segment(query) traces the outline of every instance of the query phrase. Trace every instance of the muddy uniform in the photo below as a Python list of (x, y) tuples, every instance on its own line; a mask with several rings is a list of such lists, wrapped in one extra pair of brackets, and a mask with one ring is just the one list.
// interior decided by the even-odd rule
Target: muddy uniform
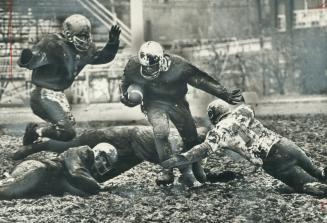
[(47, 125), (42, 131), (42, 136), (62, 140), (71, 140), (75, 135), (74, 129), (75, 121), (71, 113), (70, 106), (63, 91), (70, 87), (78, 74), (87, 64), (102, 64), (107, 63), (114, 59), (118, 49), (119, 42), (108, 42), (104, 48), (100, 51), (96, 50), (94, 42), (87, 51), (83, 52), (77, 51), (72, 44), (68, 42), (61, 34), (50, 34), (43, 39), (30, 50), (23, 50), (18, 63), (22, 67), (32, 70), (32, 77), (31, 82), (36, 86), (31, 95), (30, 105), (34, 113), (51, 124)]
[(183, 158), (175, 160), (168, 160), (165, 165), (169, 168), (176, 165), (177, 163), (181, 164), (199, 160), (208, 156), (212, 153), (224, 149), (229, 149), (238, 153), (255, 165), (260, 166), (268, 173), (272, 176), (280, 180), (297, 191), (302, 192), (305, 184), (320, 181), (325, 179), (324, 172), (312, 164), (311, 160), (305, 154), (295, 143), (287, 139), (264, 127), (259, 121), (255, 119), (253, 111), (245, 105), (241, 105), (223, 118), (217, 123), (213, 129), (209, 131), (205, 140), (202, 144), (196, 146), (186, 153), (182, 154)]
[(182, 58), (176, 55), (165, 54), (165, 56), (171, 62), (168, 70), (162, 71), (157, 78), (150, 80), (141, 75), (141, 66), (137, 57), (131, 58), (125, 68), (122, 83), (122, 89), (124, 96), (130, 84), (136, 84), (142, 87), (144, 93), (142, 110), (146, 115), (153, 128), (156, 146), (159, 156), (161, 161), (168, 159), (171, 153), (167, 139), (169, 134), (169, 119), (174, 123), (184, 142), (184, 151), (188, 150), (198, 143), (198, 136), (193, 118), (189, 108), (189, 105), (185, 98), (188, 88), (187, 84), (205, 91), (228, 102), (230, 94), (220, 83)]
[(258, 120), (254, 119), (254, 114), (248, 107), (241, 105), (236, 109), (229, 115), (224, 119), (217, 124), (213, 129), (208, 132), (207, 137), (205, 141), (213, 151), (218, 151), (224, 148), (228, 148), (240, 154), (248, 160), (255, 165), (260, 166), (262, 165), (262, 159), (266, 158), (270, 150), (273, 145), (280, 141), (281, 137), (274, 132), (264, 127)]
[[(98, 183), (106, 181), (130, 169), (144, 161), (148, 161), (154, 163), (159, 163), (159, 159), (155, 147), (153, 136), (152, 128), (143, 126), (140, 127), (130, 126), (112, 127), (102, 130), (89, 130), (70, 141), (63, 141), (51, 140), (33, 145), (38, 147), (39, 151), (44, 150), (62, 153), (59, 157), (52, 160), (39, 161), (33, 160), (28, 160), (21, 163), (16, 167), (9, 178), (0, 181), (0, 199), (8, 199), (25, 197), (36, 193), (40, 194), (59, 193), (68, 192), (74, 194), (81, 195), (98, 192), (100, 188)], [(104, 174), (99, 174), (96, 169), (92, 167), (94, 160), (94, 155), (91, 149), (96, 145), (103, 142), (111, 144), (116, 147), (118, 155), (118, 159), (109, 171)], [(181, 151), (183, 144), (181, 139), (176, 131), (172, 131), (169, 140), (174, 151)], [(206, 129), (199, 129), (200, 137), (205, 138)]]

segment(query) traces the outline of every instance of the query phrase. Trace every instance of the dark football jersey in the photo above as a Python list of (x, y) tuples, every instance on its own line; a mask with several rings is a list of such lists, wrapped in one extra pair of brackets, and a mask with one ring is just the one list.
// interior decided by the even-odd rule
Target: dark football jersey
[(165, 54), (171, 59), (171, 65), (167, 71), (162, 71), (156, 79), (148, 80), (143, 77), (140, 72), (141, 67), (137, 57), (132, 57), (127, 64), (125, 68), (122, 80), (122, 89), (124, 94), (127, 90), (128, 86), (132, 84), (138, 84), (143, 88), (144, 94), (144, 102), (155, 100), (173, 101), (178, 101), (184, 98), (188, 90), (187, 84), (191, 85), (223, 99), (226, 99), (228, 93), (226, 89), (217, 81), (206, 73), (202, 71), (181, 57), (175, 55)]
[(108, 42), (104, 48), (100, 51), (96, 50), (95, 44), (92, 44), (86, 52), (78, 52), (73, 45), (65, 40), (61, 34), (50, 34), (45, 37), (31, 49), (33, 56), (31, 60), (26, 63), (24, 62), (23, 53), (17, 63), (22, 67), (24, 67), (33, 70), (32, 75), (32, 83), (40, 87), (58, 91), (62, 91), (71, 86), (75, 78), (84, 67), (88, 64), (101, 64), (110, 62), (116, 55), (118, 48), (119, 42), (112, 43)]

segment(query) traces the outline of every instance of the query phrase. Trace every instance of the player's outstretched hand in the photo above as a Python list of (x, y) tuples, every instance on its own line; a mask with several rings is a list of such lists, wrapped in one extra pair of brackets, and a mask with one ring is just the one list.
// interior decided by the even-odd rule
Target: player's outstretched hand
[(170, 158), (170, 159), (163, 161), (160, 165), (163, 167), (168, 169), (176, 167), (187, 164), (189, 164), (189, 162), (183, 155), (179, 154), (180, 155), (175, 155)]
[(119, 37), (121, 32), (121, 30), (119, 26), (120, 25), (116, 25), (112, 26), (110, 31), (109, 34), (109, 42), (117, 42), (119, 41)]
[(241, 93), (241, 90), (237, 89), (229, 93), (228, 100), (227, 102), (230, 104), (235, 105), (239, 103), (244, 101), (244, 99)]

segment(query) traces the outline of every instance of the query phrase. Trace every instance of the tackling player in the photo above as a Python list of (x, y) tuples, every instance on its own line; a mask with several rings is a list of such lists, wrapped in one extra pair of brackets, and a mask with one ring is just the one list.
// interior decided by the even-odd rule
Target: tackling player
[(248, 106), (240, 105), (236, 109), (232, 110), (228, 104), (221, 100), (216, 100), (209, 104), (208, 109), (208, 115), (212, 124), (216, 126), (209, 131), (205, 140), (202, 144), (197, 145), (187, 152), (173, 157), (161, 164), (167, 168), (170, 168), (198, 161), (208, 156), (212, 153), (221, 151), (223, 149), (229, 149), (239, 154), (248, 160), (253, 164), (264, 169), (268, 174), (280, 180), (292, 188), (297, 192), (301, 192), (316, 195), (323, 196), (327, 196), (327, 185), (325, 184), (327, 179), (325, 172), (327, 168), (321, 169), (314, 165), (306, 154), (292, 141), (279, 135), (263, 126), (258, 120), (254, 118), (254, 113)]

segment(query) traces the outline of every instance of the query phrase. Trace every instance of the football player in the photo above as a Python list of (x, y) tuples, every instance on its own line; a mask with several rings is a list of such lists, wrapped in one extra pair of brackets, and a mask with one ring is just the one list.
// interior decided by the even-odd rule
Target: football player
[(257, 167), (261, 167), (270, 175), (286, 184), (296, 191), (321, 196), (327, 196), (327, 185), (325, 184), (327, 179), (325, 172), (327, 168), (321, 169), (314, 165), (304, 151), (299, 148), (294, 142), (264, 127), (254, 116), (254, 112), (246, 105), (241, 105), (232, 110), (228, 104), (221, 100), (216, 100), (209, 104), (208, 109), (208, 115), (212, 124), (216, 126), (209, 131), (204, 142), (201, 144), (197, 145), (187, 152), (173, 157), (161, 164), (167, 168), (170, 168), (198, 161), (208, 156), (212, 153), (221, 151), (223, 149), (229, 149), (239, 154), (248, 160)]
[[(191, 148), (198, 143), (198, 137), (195, 124), (190, 111), (188, 102), (186, 101), (185, 96), (188, 90), (188, 83), (192, 86), (222, 99), (232, 104), (236, 104), (243, 100), (239, 90), (230, 91), (213, 78), (184, 59), (176, 55), (165, 53), (162, 47), (158, 42), (150, 41), (145, 43), (141, 46), (137, 56), (130, 58), (125, 68), (122, 80), (122, 93), (121, 102), (130, 107), (138, 105), (140, 103), (129, 99), (128, 89), (130, 85), (138, 85), (142, 90), (142, 110), (146, 115), (153, 128), (156, 148), (161, 161), (168, 159), (171, 154), (171, 149), (168, 141), (169, 129), (169, 119), (173, 122), (180, 134), (184, 142), (185, 151)], [(172, 170), (163, 170), (157, 181), (158, 184), (171, 184), (174, 180), (174, 176)], [(194, 163), (192, 168), (197, 179), (201, 182), (205, 182), (205, 175), (200, 163)]]
[(72, 115), (70, 106), (63, 91), (70, 87), (81, 70), (88, 64), (104, 64), (113, 60), (118, 50), (119, 44), (120, 28), (116, 25), (112, 26), (109, 35), (109, 39), (103, 49), (97, 50), (92, 38), (90, 21), (83, 15), (76, 14), (68, 17), (63, 23), (63, 28), (62, 33), (49, 34), (39, 42), (31, 49), (23, 49), (18, 62), (19, 66), (32, 70), (32, 77), (31, 82), (35, 85), (35, 89), (31, 93), (30, 105), (34, 114), (47, 121), (47, 124), (40, 126), (32, 122), (27, 125), (23, 139), (23, 145), (28, 145), (36, 141), (40, 137), (44, 137), (66, 141), (75, 137), (75, 121)]
[[(17, 166), (8, 178), (0, 180), (0, 199), (5, 199), (20, 198), (39, 193), (47, 194), (52, 193), (56, 194), (66, 192), (79, 195), (85, 195), (99, 192), (101, 188), (100, 183), (113, 178), (130, 169), (144, 161), (148, 161), (152, 163), (159, 164), (159, 159), (155, 147), (152, 128), (145, 126), (117, 126), (99, 130), (89, 130), (69, 141), (60, 141), (51, 139), (40, 143), (28, 145), (23, 149), (16, 153), (22, 158), (34, 153), (45, 150), (62, 154), (58, 158), (43, 161), (29, 160), (24, 161)], [(173, 146), (174, 152), (180, 152), (183, 145), (183, 140), (178, 135), (177, 131), (173, 130), (170, 135), (169, 141)], [(199, 131), (200, 138), (204, 139), (206, 130), (202, 127)]]

